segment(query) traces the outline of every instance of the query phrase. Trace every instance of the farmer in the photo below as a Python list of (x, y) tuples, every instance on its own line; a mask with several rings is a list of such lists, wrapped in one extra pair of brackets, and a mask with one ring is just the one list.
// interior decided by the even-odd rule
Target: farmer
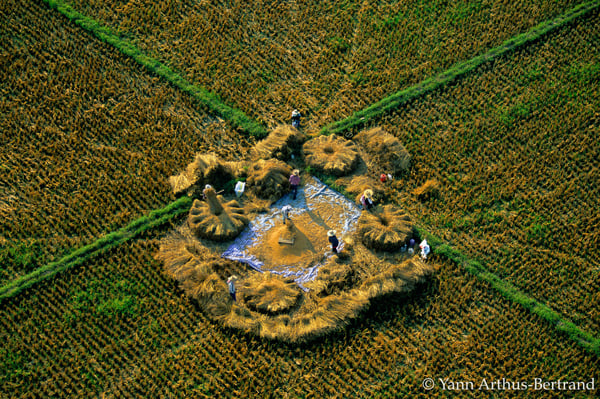
[(332, 247), (332, 251), (335, 253), (338, 253), (337, 248), (339, 244), (339, 241), (337, 237), (336, 236), (336, 231), (334, 230), (329, 230), (327, 233), (329, 242), (330, 242)]
[(286, 220), (291, 220), (289, 216), (289, 212), (293, 209), (290, 205), (286, 205), (282, 207), (281, 211), (283, 219), (283, 223), (284, 225), (286, 224)]
[(387, 174), (383, 173), (380, 176), (380, 181), (383, 183), (385, 183), (392, 180), (393, 178), (391, 174)]
[(298, 169), (294, 169), (292, 173), (289, 178), (289, 181), (291, 186), (291, 190), (293, 194), (293, 198), (295, 201), (297, 194), (298, 187), (300, 184), (300, 179), (299, 175), (300, 171)]
[(234, 281), (236, 278), (236, 276), (230, 276), (227, 281), (227, 283), (230, 295), (234, 302), (236, 301), (236, 290), (235, 286)]
[(300, 124), (301, 113), (296, 109), (295, 108), (292, 112), (291, 118), (292, 122), (292, 126), (296, 128), (299, 128)]
[(207, 199), (207, 194), (208, 190), (212, 189), (212, 186), (210, 184), (206, 184), (204, 189), (203, 190), (202, 195), (202, 199), (205, 200)]
[(412, 237), (409, 241), (408, 250), (409, 255), (413, 255), (414, 253), (414, 249), (415, 241)]
[(373, 191), (369, 189), (366, 189), (360, 199), (360, 201), (364, 210), (370, 210), (374, 207), (373, 202), (372, 195), (373, 197)]
[(427, 255), (431, 252), (430, 247), (425, 238), (420, 244), (419, 246), (421, 249), (421, 256), (423, 260), (426, 260), (427, 259)]

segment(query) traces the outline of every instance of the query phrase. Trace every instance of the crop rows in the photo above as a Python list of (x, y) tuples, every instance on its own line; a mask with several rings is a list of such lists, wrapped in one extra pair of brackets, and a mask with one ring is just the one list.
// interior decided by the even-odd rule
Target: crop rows
[[(311, 345), (292, 347), (225, 330), (208, 321), (164, 273), (162, 264), (153, 258), (164, 230), (157, 229), (86, 261), (84, 265), (2, 301), (0, 308), (0, 397), (266, 397), (447, 397), (437, 378), (479, 382), (482, 378), (521, 381), (535, 378), (590, 381), (600, 368), (599, 360), (519, 306), (505, 300), (454, 263), (432, 256), (439, 268), (435, 277), (410, 299), (389, 297), (373, 305), (363, 320), (357, 321), (346, 331)], [(597, 263), (598, 155), (597, 13), (514, 55), (500, 59), (441, 92), (429, 95), (383, 120), (384, 128), (400, 137), (415, 159), (411, 175), (394, 181), (398, 201), (432, 231), (516, 285), (591, 330), (598, 331), (597, 298)], [(46, 263), (71, 245), (79, 246), (173, 200), (165, 178), (186, 166), (195, 151), (213, 150), (227, 159), (251, 147), (226, 125), (206, 115), (190, 99), (143, 72), (139, 66), (74, 27), (57, 13), (24, 0), (0, 4), (0, 136), (7, 148), (0, 150), (2, 231), (0, 254), (10, 262), (15, 254), (42, 254), (32, 262), (26, 256), (3, 272), (8, 279), (26, 270), (24, 263)], [(304, 48), (300, 39), (329, 25), (341, 39), (360, 36), (349, 27), (362, 8), (321, 2), (304, 11), (295, 2), (237, 3), (224, 12), (240, 25), (233, 26), (221, 15), (226, 5), (198, 4), (212, 19), (203, 24), (189, 3), (168, 1), (91, 9), (148, 50), (175, 64), (182, 59), (165, 55), (190, 53), (198, 62), (191, 76), (204, 78), (213, 64), (227, 72), (244, 51), (255, 69), (238, 70), (239, 82), (211, 76), (215, 87), (231, 90), (230, 101), (270, 123), (287, 117), (287, 107), (308, 101), (315, 92), (312, 120), (314, 127), (346, 113), (335, 95), (360, 49), (319, 35), (307, 47), (302, 69), (292, 62), (291, 76), (255, 77), (279, 50), (282, 61), (294, 60), (276, 45), (261, 52), (255, 38)], [(185, 34), (178, 47), (174, 37), (185, 31), (204, 46), (207, 29), (237, 40), (212, 40), (216, 50), (225, 43), (231, 48), (225, 65), (194, 53)], [(529, 3), (496, 7), (521, 10), (520, 17), (504, 24), (491, 40), (503, 34), (554, 14), (556, 9)], [(441, 196), (419, 205), (409, 193), (430, 177), (442, 181)], [(326, 74), (330, 59), (338, 69), (322, 80), (298, 86), (297, 73)], [(295, 89), (288, 100), (272, 88), (284, 83)], [(425, 377), (433, 377), (439, 386), (427, 393), (420, 386)], [(442, 62), (422, 71), (425, 76), (448, 62), (432, 53), (430, 62)], [(540, 392), (509, 392), (511, 397), (536, 397)], [(392, 20), (388, 29), (390, 35), (405, 24)], [(369, 103), (382, 97), (386, 89), (362, 100)], [(259, 90), (268, 90), (270, 101), (260, 102)], [(294, 13), (287, 7), (297, 7), (294, 20), (275, 17)], [(570, 396), (589, 397), (598, 393), (581, 391)], [(458, 23), (456, 28), (472, 34), (467, 24)], [(465, 45), (465, 57), (478, 50)], [(354, 102), (343, 106), (362, 108), (364, 103)], [(331, 54), (346, 54), (337, 62)]]
[(12, 0), (0, 6), (0, 35), (3, 39), (0, 45), (0, 139), (3, 144), (0, 150), (0, 264), (0, 282), (4, 282), (56, 259), (69, 250), (89, 243), (101, 235), (121, 227), (150, 210), (162, 207), (173, 200), (166, 178), (184, 168), (196, 151), (213, 151), (225, 157), (241, 154), (250, 144), (223, 122), (208, 116), (185, 95), (146, 73), (136, 64), (72, 25), (58, 13), (34, 2)]
[[(190, 397), (273, 396), (278, 397), (311, 395), (372, 397), (379, 394), (391, 397), (415, 396), (423, 392), (420, 383), (426, 377), (471, 380), (506, 378), (519, 381), (534, 372), (548, 379), (590, 379), (599, 359), (590, 356), (523, 309), (497, 297), (489, 287), (478, 282), (451, 262), (441, 262), (438, 277), (418, 291), (415, 299), (386, 298), (373, 306), (365, 319), (352, 325), (346, 333), (330, 336), (315, 345), (295, 347), (265, 341), (220, 328), (206, 320), (193, 304), (174, 289), (175, 283), (164, 274), (161, 264), (151, 257), (157, 249), (157, 241), (151, 233), (145, 239), (122, 246), (59, 279), (33, 287), (24, 295), (4, 302), (0, 314), (0, 396), (31, 397), (53, 396), (68, 397), (104, 396), (109, 397), (169, 396)], [(444, 396), (439, 390), (431, 392), (433, 396)], [(528, 392), (520, 392), (520, 397), (527, 397)]]
[(337, 1), (282, 2), (265, 0), (218, 2), (174, 1), (154, 2), (146, 0), (124, 4), (119, 2), (71, 0), (70, 4), (77, 10), (99, 21), (133, 42), (143, 51), (178, 71), (190, 81), (206, 88), (268, 126), (288, 119), (290, 110), (298, 107), (309, 117), (306, 121), (308, 131), (317, 131), (321, 126), (339, 119), (409, 85), (414, 84), (461, 61), (482, 53), (509, 38), (566, 11), (582, 1), (527, 1), (509, 2), (499, 1), (471, 4), (417, 0), (399, 3), (386, 1), (365, 2)]
[[(493, 272), (596, 335), (600, 332), (600, 315), (597, 308), (600, 280), (598, 272), (599, 217), (600, 145), (597, 140), (600, 130), (599, 40), (599, 13), (597, 9), (586, 17), (557, 32), (546, 40), (498, 60), (446, 89), (410, 103), (393, 114), (380, 120), (383, 127), (398, 136), (415, 157), (414, 167), (404, 183), (397, 185), (397, 199), (423, 222), (425, 228), (481, 262)], [(411, 191), (431, 178), (438, 179), (443, 187), (439, 197), (422, 205), (410, 195)]]
[(123, 228), (105, 235), (92, 243), (76, 249), (58, 260), (47, 264), (34, 270), (34, 271), (15, 279), (0, 287), (0, 300), (16, 296), (26, 289), (45, 280), (52, 278), (57, 274), (86, 263), (94, 257), (102, 255), (112, 249), (145, 234), (149, 231), (164, 225), (172, 225), (177, 222), (178, 216), (188, 213), (192, 202), (190, 197), (184, 196), (165, 207), (151, 212), (147, 215), (137, 219)]

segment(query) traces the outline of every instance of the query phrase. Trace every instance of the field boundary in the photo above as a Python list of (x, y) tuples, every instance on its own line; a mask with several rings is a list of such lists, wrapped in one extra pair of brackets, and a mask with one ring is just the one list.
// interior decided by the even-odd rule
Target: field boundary
[(119, 230), (109, 233), (90, 244), (82, 247), (70, 253), (57, 261), (50, 263), (16, 279), (9, 282), (0, 288), (0, 301), (14, 296), (35, 284), (70, 268), (80, 265), (86, 261), (130, 240), (151, 229), (168, 222), (182, 213), (188, 212), (192, 202), (190, 197), (184, 196), (163, 208), (152, 211), (147, 215), (139, 218)]
[(535, 41), (548, 33), (561, 27), (586, 14), (600, 5), (600, 0), (593, 0), (579, 5), (553, 19), (542, 22), (528, 31), (513, 37), (505, 41), (500, 45), (489, 50), (483, 54), (459, 63), (444, 71), (417, 84), (397, 92), (359, 111), (344, 119), (332, 123), (322, 128), (320, 133), (325, 135), (340, 134), (352, 129), (358, 129), (374, 119), (379, 117), (396, 108), (427, 93), (447, 85), (462, 76), (472, 71), (482, 65), (512, 51)]
[(418, 229), (418, 234), (425, 237), (435, 249), (434, 254), (439, 254), (449, 259), (462, 267), (481, 281), (489, 284), (498, 292), (508, 300), (519, 304), (529, 311), (546, 321), (555, 328), (564, 333), (572, 340), (584, 349), (597, 355), (600, 355), (600, 340), (588, 332), (582, 329), (545, 304), (521, 291), (515, 286), (486, 269), (483, 265), (477, 261), (469, 258), (458, 250), (435, 236), (421, 229)]
[(264, 138), (269, 132), (260, 124), (253, 120), (240, 110), (224, 103), (219, 96), (189, 82), (166, 65), (146, 55), (133, 44), (117, 35), (110, 29), (101, 25), (95, 20), (75, 10), (63, 0), (42, 0), (52, 9), (57, 10), (67, 18), (102, 41), (113, 46), (122, 53), (132, 58), (139, 64), (145, 67), (158, 76), (163, 78), (204, 105), (211, 111), (229, 122), (236, 128), (243, 130), (248, 134), (257, 138)]

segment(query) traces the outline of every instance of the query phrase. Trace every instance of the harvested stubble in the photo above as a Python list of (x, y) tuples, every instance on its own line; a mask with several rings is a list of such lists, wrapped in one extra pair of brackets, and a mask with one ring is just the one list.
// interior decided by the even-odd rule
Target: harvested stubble
[(218, 197), (214, 188), (209, 188), (204, 190), (206, 201), (195, 199), (189, 213), (188, 224), (191, 230), (199, 237), (215, 241), (226, 241), (235, 238), (246, 226), (249, 222), (248, 218), (244, 215), (244, 210), (235, 199), (225, 203), (223, 195)]
[(357, 147), (354, 142), (334, 135), (329, 136), (320, 136), (310, 140), (303, 145), (303, 150), (306, 164), (318, 171), (329, 175), (340, 176), (349, 174), (358, 164), (360, 159)]
[(13, 0), (0, 2), (0, 59), (0, 169), (1, 181), (11, 183), (0, 188), (0, 235), (8, 244), (0, 249), (0, 279), (3, 283), (60, 258), (74, 249), (82, 247), (146, 214), (151, 210), (164, 207), (174, 199), (164, 177), (186, 166), (197, 150), (235, 157), (245, 153), (252, 143), (229, 127), (226, 123), (208, 115), (187, 95), (142, 70), (136, 63), (67, 21), (62, 15), (38, 2)]
[(330, 1), (313, 0), (298, 2), (233, 0), (224, 5), (218, 2), (187, 0), (157, 4), (149, 0), (124, 3), (116, 0), (69, 0), (73, 7), (100, 20), (101, 24), (123, 33), (155, 59), (163, 60), (191, 82), (214, 90), (221, 98), (271, 127), (288, 119), (292, 108), (309, 111), (303, 121), (307, 130), (314, 132), (328, 124), (457, 63), (482, 53), (489, 49), (551, 17), (558, 15), (581, 1), (577, 0), (535, 0), (516, 2), (497, 0), (473, 3), (455, 2), (436, 2), (434, 6), (419, 0), (396, 2), (385, 1), (352, 3), (340, 0)]
[(299, 153), (303, 144), (306, 140), (306, 136), (297, 129), (289, 125), (280, 125), (271, 132), (265, 139), (260, 141), (252, 148), (251, 153), (252, 159), (266, 159), (276, 158), (283, 161), (288, 161), (293, 153)]
[[(597, 263), (600, 228), (597, 211), (600, 207), (600, 140), (600, 126), (598, 81), (600, 52), (600, 12), (597, 8), (586, 16), (554, 32), (543, 40), (498, 59), (494, 63), (465, 78), (457, 85), (449, 86), (382, 119), (379, 124), (398, 137), (416, 158), (405, 185), (397, 186), (393, 198), (402, 198), (401, 206), (413, 215), (419, 214), (425, 229), (455, 244), (458, 249), (537, 300), (546, 304), (585, 330), (600, 337), (600, 310), (589, 305), (596, 299), (600, 284)], [(440, 181), (440, 195), (423, 206), (410, 193), (430, 178)]]
[(289, 181), (289, 177), (292, 171), (291, 167), (282, 161), (275, 159), (259, 160), (250, 166), (247, 172), (247, 189), (255, 196), (262, 199), (267, 199), (271, 201), (275, 201), (280, 198), (289, 191), (290, 186)]
[(380, 127), (376, 127), (371, 129), (360, 132), (354, 138), (367, 152), (372, 160), (380, 167), (380, 171), (396, 175), (406, 173), (410, 168), (412, 156), (408, 152), (399, 140), (394, 136), (385, 131)]
[(358, 233), (363, 243), (369, 248), (386, 251), (394, 251), (400, 249), (411, 238), (414, 233), (413, 228), (413, 223), (410, 217), (404, 210), (393, 205), (377, 206), (372, 212), (363, 211), (358, 222)]

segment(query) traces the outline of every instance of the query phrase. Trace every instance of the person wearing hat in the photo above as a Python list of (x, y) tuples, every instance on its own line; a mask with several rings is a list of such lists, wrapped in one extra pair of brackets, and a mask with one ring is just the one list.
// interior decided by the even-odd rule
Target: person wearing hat
[(300, 124), (301, 113), (296, 109), (294, 109), (291, 116), (292, 122), (292, 126), (296, 128), (299, 128)]
[(236, 301), (236, 288), (234, 282), (234, 281), (236, 278), (236, 276), (230, 276), (227, 281), (227, 283), (230, 295), (234, 302)]
[(298, 187), (300, 184), (299, 170), (298, 169), (294, 169), (289, 179), (293, 196), (294, 201), (296, 198)]
[(373, 194), (372, 190), (368, 189), (364, 191), (364, 192), (360, 199), (363, 209), (367, 210), (371, 210), (374, 205), (373, 203), (373, 199), (372, 198)]
[(293, 209), (290, 205), (286, 205), (282, 207), (281, 211), (283, 219), (283, 224), (286, 224), (286, 220), (291, 220), (289, 216), (289, 212)]
[(419, 246), (421, 250), (421, 256), (423, 260), (426, 260), (431, 250), (429, 244), (428, 244), (426, 239), (424, 239), (420, 244)]
[(327, 233), (329, 242), (330, 242), (332, 247), (332, 251), (335, 253), (338, 253), (337, 248), (339, 244), (339, 241), (337, 237), (336, 236), (336, 231), (334, 230), (329, 230)]
[(207, 198), (207, 194), (208, 190), (213, 189), (213, 188), (210, 184), (206, 184), (205, 187), (202, 192), (202, 200), (206, 200)]

